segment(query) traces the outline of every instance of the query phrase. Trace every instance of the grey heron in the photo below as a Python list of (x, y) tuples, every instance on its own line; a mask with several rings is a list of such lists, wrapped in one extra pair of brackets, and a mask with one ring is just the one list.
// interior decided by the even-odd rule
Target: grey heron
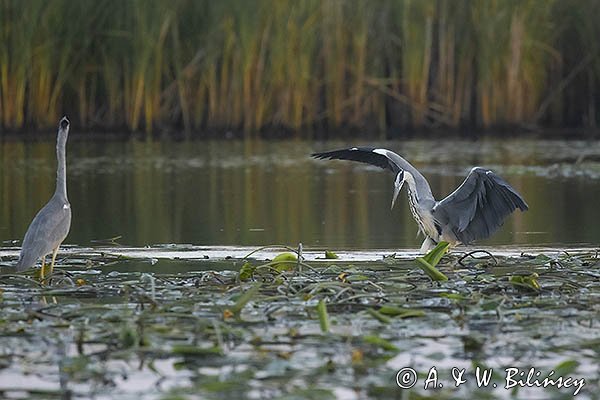
[(59, 123), (56, 148), (57, 160), (57, 171), (56, 188), (54, 194), (48, 202), (36, 215), (32, 221), (24, 237), (19, 259), (16, 266), (17, 271), (23, 271), (34, 266), (38, 259), (42, 258), (40, 278), (45, 279), (45, 259), (48, 254), (53, 254), (49, 270), (51, 275), (59, 247), (69, 233), (71, 222), (71, 207), (67, 197), (66, 176), (66, 145), (70, 124), (67, 118), (63, 117)]
[(387, 149), (375, 148), (352, 148), (312, 154), (316, 159), (334, 159), (358, 161), (389, 170), (396, 174), (392, 204), (392, 208), (402, 187), (406, 183), (410, 209), (421, 233), (426, 237), (419, 251), (425, 253), (441, 241), (449, 242), (452, 247), (461, 244), (469, 244), (475, 240), (484, 239), (493, 234), (502, 224), (505, 218), (517, 208), (524, 212), (529, 208), (522, 196), (502, 178), (491, 171), (480, 167), (472, 168), (463, 183), (444, 199), (438, 201), (434, 198), (429, 183), (421, 173), (401, 156)]

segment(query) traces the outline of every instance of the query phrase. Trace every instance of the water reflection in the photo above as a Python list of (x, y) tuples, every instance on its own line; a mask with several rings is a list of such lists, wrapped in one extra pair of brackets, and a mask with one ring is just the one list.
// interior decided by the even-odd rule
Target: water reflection
[[(418, 248), (422, 239), (416, 237), (416, 229), (403, 194), (394, 210), (390, 211), (393, 176), (376, 168), (356, 163), (312, 160), (307, 156), (312, 152), (360, 143), (336, 143), (237, 141), (188, 142), (92, 141), (74, 137), (68, 145), (68, 190), (73, 212), (72, 230), (65, 243), (87, 245), (93, 240), (122, 235), (121, 243), (131, 245), (178, 243), (241, 245), (259, 245), (277, 243), (316, 245), (333, 248)], [(600, 233), (597, 221), (600, 215), (596, 202), (600, 195), (599, 145), (595, 142), (521, 141), (486, 140), (478, 142), (450, 142), (441, 147), (437, 142), (417, 141), (384, 144), (404, 155), (429, 179), (435, 196), (443, 197), (455, 188), (474, 164), (493, 168), (523, 194), (530, 206), (530, 212), (514, 214), (494, 237), (484, 243), (491, 244), (597, 243)], [(0, 240), (21, 239), (36, 211), (47, 201), (54, 189), (55, 171), (54, 142), (0, 142)]]

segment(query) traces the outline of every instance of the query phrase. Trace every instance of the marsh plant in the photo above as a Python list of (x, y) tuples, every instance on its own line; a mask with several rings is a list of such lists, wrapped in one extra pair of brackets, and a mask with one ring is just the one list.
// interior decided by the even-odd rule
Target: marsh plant
[(248, 134), (275, 129), (310, 136), (320, 130), (340, 131), (347, 128), (384, 134), (402, 128), (419, 129), (545, 125), (595, 127), (599, 119), (596, 107), (600, 85), (599, 28), (595, 17), (600, 14), (600, 0), (525, 0), (521, 1), (411, 0), (356, 1), (318, 0), (197, 1), (183, 0), (153, 2), (108, 0), (71, 2), (64, 0), (1, 0), (0, 5), (0, 124), (3, 130), (16, 130), (26, 127), (47, 128), (64, 107), (77, 112), (75, 122), (79, 127), (151, 131), (170, 126), (189, 132), (221, 132), (234, 129)]

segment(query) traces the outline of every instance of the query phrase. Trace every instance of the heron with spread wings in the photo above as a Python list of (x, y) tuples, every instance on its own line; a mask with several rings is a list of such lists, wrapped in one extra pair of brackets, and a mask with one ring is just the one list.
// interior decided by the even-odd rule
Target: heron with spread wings
[(407, 161), (399, 155), (387, 149), (355, 147), (351, 148), (311, 154), (318, 159), (336, 159), (357, 161), (377, 166), (392, 171), (396, 176), (394, 183), (394, 192), (391, 205), (392, 209), (402, 186), (406, 184), (410, 209), (421, 233), (426, 237), (419, 251), (425, 253), (441, 241), (449, 242), (453, 246), (461, 244), (469, 244), (476, 240), (488, 238), (503, 224), (504, 219), (516, 209), (526, 211), (528, 206), (522, 196), (502, 178), (491, 171), (480, 167), (472, 168), (463, 183), (445, 198), (439, 201), (434, 198), (429, 184), (423, 175)]

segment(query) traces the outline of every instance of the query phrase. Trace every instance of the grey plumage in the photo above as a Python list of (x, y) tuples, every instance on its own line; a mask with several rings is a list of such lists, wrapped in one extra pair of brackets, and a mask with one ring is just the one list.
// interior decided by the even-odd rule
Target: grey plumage
[(367, 148), (353, 148), (313, 154), (316, 159), (338, 159), (358, 161), (387, 169), (397, 174), (395, 186), (394, 200), (403, 183), (408, 182), (409, 204), (413, 215), (419, 226), (420, 230), (426, 237), (421, 250), (426, 251), (439, 241), (447, 241), (454, 245), (459, 244), (468, 244), (476, 240), (488, 238), (501, 226), (505, 218), (516, 209), (527, 210), (528, 206), (520, 194), (503, 179), (491, 171), (477, 167), (472, 169), (462, 184), (453, 192), (441, 201), (436, 201), (432, 194), (429, 184), (419, 171), (399, 155), (387, 149)]
[(518, 192), (499, 176), (490, 171), (475, 166), (470, 172), (463, 183), (452, 193), (435, 205), (432, 211), (436, 219), (444, 226), (449, 226), (461, 243), (468, 244), (475, 240), (487, 238), (501, 226), (504, 219), (517, 208), (523, 211), (527, 210), (528, 206)]
[(53, 254), (51, 269), (53, 265), (57, 250), (68, 234), (71, 223), (71, 208), (67, 197), (66, 178), (66, 145), (69, 129), (69, 120), (64, 116), (59, 123), (56, 148), (57, 156), (57, 179), (55, 192), (48, 202), (36, 215), (32, 221), (24, 237), (19, 259), (16, 266), (17, 271), (23, 271), (34, 266), (38, 259)]

